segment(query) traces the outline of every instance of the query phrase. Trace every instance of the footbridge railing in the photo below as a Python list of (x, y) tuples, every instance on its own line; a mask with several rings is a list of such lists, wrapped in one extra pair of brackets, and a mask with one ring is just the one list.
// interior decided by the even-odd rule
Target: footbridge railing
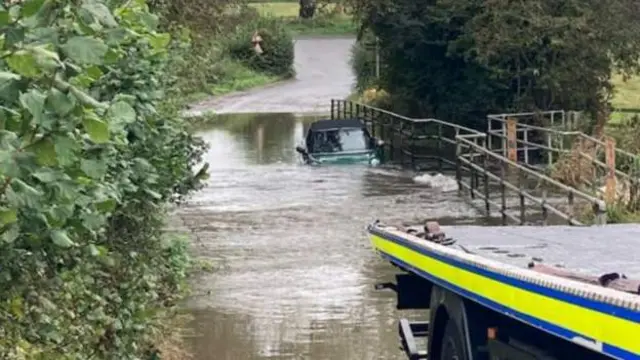
[(483, 202), (487, 216), (491, 216), (495, 209), (500, 214), (503, 226), (512, 223), (523, 225), (538, 220), (543, 226), (552, 223), (567, 223), (571, 225), (584, 225), (580, 218), (586, 208), (592, 212), (596, 224), (606, 224), (606, 206), (604, 201), (573, 187), (564, 184), (536, 170), (502, 156), (469, 135), (456, 136), (457, 144), (457, 155), (458, 165), (456, 175), (460, 193), (467, 192), (472, 200), (478, 199)]
[[(607, 185), (613, 188), (615, 198), (623, 197), (626, 202), (638, 201), (640, 181), (640, 156), (621, 149), (610, 139), (599, 139), (576, 130), (579, 112), (550, 111), (548, 112), (491, 115), (487, 117), (488, 128), (487, 135), (488, 146), (492, 151), (526, 166), (544, 173), (549, 173), (566, 184), (572, 184), (593, 195), (604, 196)], [(532, 125), (530, 120), (535, 116), (540, 126)]]
[(417, 170), (454, 171), (457, 165), (456, 158), (456, 135), (474, 135), (472, 142), (485, 138), (485, 134), (473, 129), (432, 118), (411, 118), (378, 108), (346, 100), (331, 100), (331, 119), (347, 119), (358, 118), (366, 124), (372, 136), (377, 137), (385, 141), (385, 145), (391, 161), (396, 162), (403, 166), (409, 166)]
[[(587, 207), (594, 216), (596, 223), (606, 223), (606, 211), (605, 202), (592, 194), (560, 182), (534, 166), (535, 151), (546, 150), (557, 153), (557, 147), (553, 138), (549, 147), (549, 138), (543, 137), (544, 143), (533, 130), (549, 130), (522, 122), (519, 131), (523, 136), (514, 142), (509, 130), (511, 114), (491, 116), (501, 126), (488, 129), (487, 133), (433, 118), (415, 119), (378, 108), (346, 100), (331, 100), (331, 119), (358, 118), (366, 124), (372, 135), (384, 140), (391, 161), (419, 170), (436, 171), (454, 171), (461, 194), (467, 193), (472, 201), (482, 201), (488, 216), (499, 212), (503, 224), (514, 223), (523, 224), (535, 221), (544, 224), (560, 222), (582, 226), (581, 215)], [(572, 128), (576, 114), (565, 112), (552, 112), (546, 115), (553, 119), (550, 123), (555, 127)], [(512, 154), (514, 146), (517, 157), (513, 158)], [(540, 116), (529, 112), (528, 116)], [(551, 129), (559, 133), (564, 131)]]

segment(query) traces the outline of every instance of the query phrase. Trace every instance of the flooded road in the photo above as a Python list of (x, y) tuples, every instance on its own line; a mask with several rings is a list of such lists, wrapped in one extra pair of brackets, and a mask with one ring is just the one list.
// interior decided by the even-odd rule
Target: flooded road
[[(378, 218), (389, 222), (418, 221), (437, 218), (444, 224), (473, 223), (479, 212), (457, 196), (455, 182), (450, 177), (433, 184), (433, 177), (392, 169), (353, 166), (313, 167), (302, 165), (294, 148), (301, 141), (312, 118), (297, 118), (289, 114), (225, 116), (212, 127), (202, 131), (201, 136), (211, 145), (206, 159), (211, 165), (209, 185), (197, 194), (181, 211), (184, 222), (195, 234), (195, 254), (211, 262), (216, 271), (202, 275), (194, 282), (194, 295), (187, 304), (195, 318), (191, 324), (194, 335), (190, 340), (196, 360), (319, 359), (355, 360), (402, 359), (397, 333), (395, 298), (392, 293), (374, 290), (374, 283), (393, 280), (394, 268), (382, 261), (371, 251), (365, 230), (367, 224)], [(425, 317), (427, 313), (414, 313), (410, 317)]]

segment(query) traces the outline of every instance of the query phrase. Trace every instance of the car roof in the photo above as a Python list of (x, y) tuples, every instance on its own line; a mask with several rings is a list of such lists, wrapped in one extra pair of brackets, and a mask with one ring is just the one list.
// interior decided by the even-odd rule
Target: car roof
[(333, 120), (328, 119), (324, 120), (319, 120), (311, 124), (309, 131), (320, 131), (341, 128), (363, 128), (364, 126), (363, 122), (358, 119), (351, 119)]

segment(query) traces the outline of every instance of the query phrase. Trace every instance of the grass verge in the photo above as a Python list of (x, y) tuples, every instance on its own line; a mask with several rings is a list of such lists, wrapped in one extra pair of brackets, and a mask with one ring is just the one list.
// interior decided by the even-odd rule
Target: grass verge
[(183, 102), (188, 103), (198, 102), (212, 96), (223, 96), (238, 91), (242, 91), (264, 86), (275, 83), (286, 79), (284, 77), (268, 74), (251, 69), (237, 60), (231, 59), (224, 59), (222, 67), (225, 67), (225, 76), (220, 77), (218, 81), (211, 84), (207, 84), (191, 93), (187, 93), (184, 97)]
[[(172, 66), (173, 72), (176, 76), (176, 90), (171, 94), (172, 103), (181, 109), (189, 103), (197, 102), (211, 96), (219, 96), (263, 86), (287, 79), (296, 74), (293, 69), (294, 53), (294, 44), (290, 33), (277, 18), (261, 16), (253, 9), (241, 8), (227, 16), (243, 17), (242, 21), (222, 32), (214, 32), (206, 36), (200, 33), (187, 31), (183, 34), (177, 33), (176, 37), (184, 40), (176, 43), (173, 49)], [(257, 29), (263, 40), (261, 44), (263, 51), (258, 53), (252, 48), (251, 41)]]
[(324, 8), (318, 8), (315, 18), (309, 19), (300, 19), (298, 16), (299, 4), (296, 2), (252, 2), (248, 5), (256, 10), (263, 16), (268, 16), (280, 18), (288, 29), (295, 35), (351, 35), (356, 33), (357, 29), (356, 24), (352, 21), (352, 17), (340, 9), (336, 8), (334, 4), (327, 4)]
[(625, 81), (621, 75), (613, 75), (613, 82), (615, 89), (615, 95), (612, 103), (613, 109), (628, 109), (625, 111), (612, 111), (609, 125), (617, 126), (624, 122), (635, 115), (636, 116), (640, 114), (640, 77), (638, 76), (629, 79)]

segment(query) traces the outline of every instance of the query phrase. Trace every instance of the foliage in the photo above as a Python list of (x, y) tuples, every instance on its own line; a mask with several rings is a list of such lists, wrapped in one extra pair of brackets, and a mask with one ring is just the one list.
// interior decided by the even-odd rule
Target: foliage
[(571, 0), (560, 3), (549, 0), (515, 2), (504, 0), (446, 0), (430, 1), (426, 4), (409, 0), (352, 0), (358, 22), (380, 38), (381, 56), (385, 71), (381, 74), (381, 85), (392, 94), (405, 110), (418, 115), (426, 114), (460, 122), (481, 126), (482, 119), (488, 113), (520, 110), (585, 109), (597, 115), (605, 109), (611, 96), (611, 73), (614, 67), (628, 74), (637, 71), (640, 46), (638, 39), (638, 3), (632, 0), (586, 1)]
[(206, 147), (190, 134), (175, 113), (157, 110), (174, 79), (167, 75), (169, 34), (157, 32), (158, 18), (149, 12), (143, 0), (123, 2), (42, 0), (27, 0), (0, 7), (1, 40), (0, 87), (0, 281), (0, 359), (139, 359), (150, 352), (149, 343), (157, 329), (158, 314), (174, 303), (184, 288), (185, 248), (161, 236), (165, 203), (178, 201), (199, 187), (205, 172), (192, 173)]
[(288, 1), (286, 2), (258, 2), (252, 1), (248, 5), (258, 11), (261, 16), (279, 18), (283, 25), (294, 34), (303, 35), (334, 35), (355, 34), (356, 30), (355, 24), (352, 17), (341, 4), (331, 1), (318, 1), (316, 10), (313, 17), (307, 19), (299, 17), (299, 11), (300, 7), (299, 2)]
[[(169, 72), (177, 75), (177, 82), (171, 97), (175, 106), (182, 106), (191, 101), (196, 101), (211, 95), (220, 95), (274, 82), (282, 77), (254, 69), (229, 54), (227, 46), (231, 39), (238, 37), (238, 30), (259, 22), (261, 16), (255, 8), (245, 5), (242, 1), (224, 0), (201, 2), (197, 0), (153, 0), (154, 6), (162, 16), (161, 23), (178, 40), (171, 44)], [(202, 11), (193, 11), (193, 9), (202, 9)], [(184, 9), (177, 12), (177, 8)]]
[(350, 64), (353, 71), (356, 76), (356, 81), (355, 88), (360, 94), (368, 88), (377, 84), (376, 73), (375, 38), (371, 33), (366, 32), (363, 37), (352, 46), (351, 53)]
[[(289, 77), (293, 76), (294, 47), (291, 35), (277, 18), (260, 17), (253, 22), (244, 24), (238, 27), (234, 34), (225, 41), (225, 49), (236, 59), (240, 60), (251, 68), (255, 70), (278, 76)], [(259, 54), (255, 51), (251, 43), (254, 33), (259, 35), (261, 38), (260, 46), (263, 52)]]

